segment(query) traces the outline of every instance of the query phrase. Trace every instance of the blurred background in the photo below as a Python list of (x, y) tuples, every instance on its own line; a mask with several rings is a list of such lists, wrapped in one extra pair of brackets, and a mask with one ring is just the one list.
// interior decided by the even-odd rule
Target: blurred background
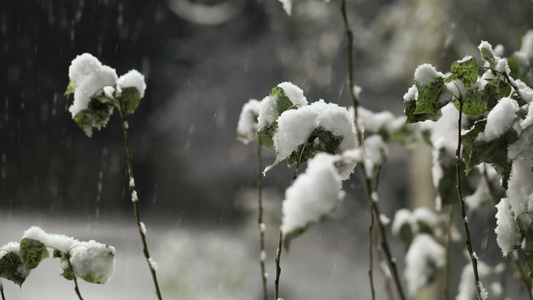
[[(87, 51), (118, 71), (119, 76), (135, 68), (145, 75), (148, 89), (137, 111), (129, 119), (135, 178), (155, 260), (160, 262), (164, 293), (170, 299), (259, 299), (260, 285), (258, 265), (255, 195), (256, 146), (236, 142), (236, 128), (241, 106), (251, 98), (262, 99), (280, 82), (290, 81), (302, 88), (309, 102), (321, 99), (348, 107), (345, 43), (339, 2), (325, 3), (309, 0), (295, 0), (291, 17), (286, 15), (279, 0), (186, 0), (2, 1), (0, 7), (0, 149), (0, 245), (19, 238), (30, 225), (41, 225), (45, 231), (113, 244), (117, 247), (117, 271), (112, 281), (104, 286), (83, 285), (89, 299), (150, 299), (153, 294), (148, 272), (142, 257), (128, 193), (123, 138), (118, 116), (114, 116), (106, 128), (87, 139), (67, 112), (73, 98), (62, 96), (68, 84), (68, 67), (74, 57)], [(533, 9), (531, 0), (500, 1), (496, 0), (360, 0), (348, 2), (348, 13), (355, 40), (355, 80), (363, 89), (361, 105), (374, 111), (403, 112), (403, 95), (412, 84), (413, 72), (419, 64), (429, 62), (445, 73), (453, 60), (478, 53), (477, 46), (481, 40), (504, 45), (507, 55), (520, 48), (520, 37), (533, 26)], [(367, 207), (358, 175), (343, 184), (348, 196), (334, 216), (293, 243), (282, 279), (282, 293), (286, 299), (317, 299), (328, 296), (337, 299), (368, 299), (366, 252)], [(389, 163), (385, 166), (380, 185), (383, 212), (390, 217), (399, 207), (410, 206), (416, 194), (408, 178), (418, 175), (428, 178), (429, 169), (409, 173), (411, 152), (393, 146)], [(21, 290), (3, 280), (9, 299), (72, 299), (71, 283), (56, 277), (56, 265), (50, 269), (25, 284)], [(280, 205), (293, 172), (281, 164), (264, 178), (269, 233), (268, 258), (274, 257)], [(264, 152), (264, 164), (274, 161), (274, 153)], [(50, 295), (42, 297), (45, 281)]]

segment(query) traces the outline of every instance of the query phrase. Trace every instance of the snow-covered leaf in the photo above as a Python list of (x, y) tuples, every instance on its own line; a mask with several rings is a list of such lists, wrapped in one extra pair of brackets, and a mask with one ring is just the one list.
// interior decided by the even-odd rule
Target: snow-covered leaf
[(244, 104), (239, 117), (237, 128), (237, 139), (245, 144), (257, 140), (257, 135), (258, 117), (259, 113), (260, 101), (255, 99), (251, 99), (245, 104)]
[(74, 116), (74, 120), (78, 125), (84, 132), (88, 137), (92, 137), (93, 128), (97, 128), (99, 130), (107, 125), (113, 112), (115, 105), (111, 100), (104, 96), (101, 95), (97, 97), (92, 97), (89, 103), (87, 108), (79, 112)]
[(20, 257), (25, 269), (30, 270), (36, 268), (40, 262), (49, 256), (47, 248), (45, 244), (38, 240), (27, 238), (23, 238), (20, 243)]
[(20, 286), (23, 284), (30, 272), (30, 271), (25, 269), (19, 255), (13, 252), (9, 252), (0, 258), (0, 276), (13, 282)]
[[(483, 114), (485, 110), (486, 110), (488, 106), (487, 102), (483, 100), (483, 93), (475, 89), (470, 89), (464, 97), (462, 105), (462, 112), (467, 115), (473, 116), (477, 116)], [(455, 97), (454, 104), (459, 111), (460, 107), (460, 100)]]
[(306, 231), (308, 227), (322, 220), (330, 214), (344, 195), (341, 191), (342, 179), (334, 164), (339, 159), (335, 156), (324, 153), (320, 153), (310, 160), (305, 173), (300, 175), (286, 191), (282, 209), (282, 223), (281, 228), (285, 248), (288, 249), (292, 240)]
[(527, 58), (520, 52), (514, 52), (508, 59), (509, 66), (511, 71), (510, 76), (515, 79), (518, 79), (525, 83), (529, 87), (533, 88), (533, 77), (529, 63)]
[(141, 95), (138, 89), (139, 88), (133, 87), (122, 88), (122, 92), (120, 97), (117, 97), (118, 101), (119, 102), (122, 109), (121, 110), (125, 117), (131, 114), (136, 110), (140, 103), (141, 99)]
[(71, 249), (69, 254), (74, 274), (88, 282), (102, 284), (108, 281), (113, 276), (115, 265), (115, 248), (111, 246), (102, 244), (94, 241), (87, 242), (82, 242)]

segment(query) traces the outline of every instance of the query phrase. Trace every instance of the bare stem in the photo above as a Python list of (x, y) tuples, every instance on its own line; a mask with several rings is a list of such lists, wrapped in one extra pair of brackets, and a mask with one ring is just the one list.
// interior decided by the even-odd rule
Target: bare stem
[(528, 281), (530, 280), (528, 276), (526, 275), (521, 267), (517, 257), (516, 253), (512, 252), (511, 255), (515, 267), (519, 274), (519, 278), (522, 285), (527, 293), (530, 300), (533, 300), (533, 295), (531, 290), (529, 287)]
[(451, 240), (452, 242), (451, 233), (451, 226), (452, 226), (454, 210), (452, 206), (451, 208), (450, 206), (448, 215), (447, 232), (446, 241), (445, 258), (444, 279), (443, 288), (444, 300), (450, 300), (450, 294), (449, 296), (450, 291), (449, 284), (450, 277), (451, 257)]
[[(401, 300), (405, 300), (405, 297), (394, 258), (391, 253), (386, 236), (385, 227), (380, 219), (380, 211), (376, 201), (374, 200), (372, 195), (375, 190), (372, 185), (372, 179), (370, 173), (368, 175), (363, 165), (362, 169), (366, 193), (368, 197), (370, 205), (370, 211), (374, 212), (374, 217), (371, 217), (371, 221), (375, 218), (381, 238), (381, 246), (387, 263), (391, 271), (394, 282), (399, 296)], [(341, 0), (341, 13), (345, 31), (346, 41), (348, 76), (348, 86), (354, 110), (354, 124), (359, 145), (359, 147), (363, 147), (363, 134), (358, 121), (358, 112), (359, 102), (354, 87), (353, 54), (353, 33), (349, 25), (346, 7), (346, 0)], [(371, 289), (373, 289), (373, 280), (371, 277)], [(377, 185), (377, 178), (376, 180), (376, 187)], [(371, 275), (372, 271), (368, 273)]]
[(459, 106), (458, 129), (458, 142), (456, 152), (456, 166), (457, 188), (459, 199), (461, 215), (463, 223), (466, 236), (466, 246), (469, 253), (470, 258), (474, 275), (475, 286), (476, 288), (478, 299), (482, 299), (482, 294), (479, 275), (477, 265), (477, 258), (473, 250), (472, 245), (472, 241), (469, 228), (467, 219), (464, 199), (462, 190), (461, 177), (461, 152), (462, 140), (461, 129), (462, 119), (463, 103), (462, 99), (459, 99)]
[(133, 171), (132, 154), (131, 149), (129, 143), (128, 124), (125, 119), (122, 107), (120, 113), (122, 121), (122, 125), (124, 136), (126, 154), (127, 158), (127, 162), (129, 179), (129, 189), (134, 209), (134, 213), (136, 220), (139, 233), (142, 243), (143, 248), (143, 252), (150, 270), (155, 289), (156, 294), (159, 300), (163, 299), (162, 298), (158, 282), (157, 277), (156, 271), (152, 263), (151, 258), (149, 251), (143, 224), (141, 220), (139, 207), (137, 197), (137, 193), (135, 189)]
[(267, 276), (265, 268), (265, 226), (263, 222), (263, 215), (262, 192), (262, 152), (261, 154), (262, 146), (258, 141), (257, 155), (258, 159), (257, 183), (258, 201), (258, 220), (259, 232), (260, 240), (259, 238), (260, 261), (260, 267), (262, 282), (263, 300), (268, 300), (267, 283)]
[(83, 300), (83, 298), (80, 291), (78, 283), (76, 273), (75, 275), (74, 271), (70, 258), (70, 254), (66, 252), (65, 256), (69, 266), (70, 270), (72, 271), (73, 279), (75, 286), (75, 291), (79, 298), (79, 300)]
[(276, 265), (276, 276), (274, 284), (275, 289), (275, 293), (274, 300), (277, 300), (279, 297), (279, 282), (281, 273), (281, 269), (280, 265), (281, 257), (283, 242), (283, 234), (281, 230), (280, 231), (280, 232), (278, 244), (275, 261)]
[(2, 299), (2, 300), (6, 300), (3, 287), (3, 284), (0, 278), (0, 292)]
[(375, 300), (375, 292), (373, 276), (373, 246), (374, 240), (373, 242), (374, 226), (374, 216), (373, 211), (371, 205), (369, 208), (370, 219), (369, 232), (368, 231), (369, 237), (369, 247), (368, 251), (369, 255), (369, 268), (368, 273), (369, 279), (372, 298), (372, 300)]

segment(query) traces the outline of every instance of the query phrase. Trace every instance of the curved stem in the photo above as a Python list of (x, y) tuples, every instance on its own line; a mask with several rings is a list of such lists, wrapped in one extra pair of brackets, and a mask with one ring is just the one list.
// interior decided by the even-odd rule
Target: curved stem
[(150, 270), (153, 282), (155, 287), (155, 291), (158, 299), (161, 300), (162, 298), (157, 278), (156, 270), (149, 252), (144, 226), (141, 220), (140, 213), (137, 196), (137, 193), (135, 189), (135, 183), (133, 173), (132, 152), (129, 143), (128, 124), (125, 119), (122, 107), (120, 109), (120, 114), (122, 122), (122, 126), (123, 130), (128, 170), (129, 180), (129, 189), (132, 199), (134, 209), (134, 213), (136, 220), (139, 233), (142, 243), (143, 248), (143, 252)]
[(0, 278), (0, 294), (2, 298), (2, 300), (6, 300), (3, 287), (3, 283)]
[(478, 298), (482, 300), (482, 293), (480, 283), (480, 279), (477, 266), (477, 257), (473, 250), (471, 237), (467, 218), (466, 214), (465, 203), (462, 190), (461, 175), (461, 152), (462, 140), (461, 129), (462, 119), (463, 103), (462, 99), (459, 99), (459, 106), (458, 129), (458, 142), (456, 152), (456, 168), (457, 190), (459, 198), (460, 208), (461, 215), (466, 236), (466, 246), (469, 254), (474, 275), (474, 280)]
[(447, 232), (446, 240), (445, 257), (444, 279), (443, 288), (444, 300), (450, 300), (450, 294), (449, 296), (450, 291), (449, 284), (450, 277), (451, 257), (451, 229), (453, 218), (454, 211), (453, 207), (450, 207), (448, 215)]
[(265, 268), (265, 225), (263, 222), (263, 215), (262, 192), (262, 154), (261, 152), (262, 148), (262, 144), (258, 142), (257, 154), (258, 160), (257, 176), (258, 208), (258, 220), (259, 232), (260, 240), (259, 238), (260, 260), (260, 267), (262, 282), (263, 300), (268, 300), (267, 285), (267, 276)]
[(75, 285), (75, 291), (78, 296), (80, 300), (83, 300), (83, 298), (80, 291), (78, 283), (76, 273), (75, 275), (74, 270), (72, 264), (70, 260), (70, 255), (69, 253), (65, 253), (65, 256), (69, 267), (71, 271), (73, 276), (73, 280)]

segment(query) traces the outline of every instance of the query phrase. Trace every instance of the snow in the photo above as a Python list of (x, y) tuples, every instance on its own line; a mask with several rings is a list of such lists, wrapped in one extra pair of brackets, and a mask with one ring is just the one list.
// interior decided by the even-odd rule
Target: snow
[(68, 253), (74, 245), (80, 242), (74, 238), (63, 235), (57, 234), (51, 234), (47, 233), (41, 228), (36, 226), (32, 226), (27, 230), (23, 234), (23, 238), (28, 238), (40, 241), (48, 247), (54, 249), (58, 250), (63, 253)]
[(533, 29), (529, 29), (526, 33), (522, 38), (520, 52), (522, 52), (531, 62), (533, 59)]
[(401, 228), (404, 224), (406, 224), (410, 223), (410, 221), (411, 213), (409, 209), (405, 208), (400, 208), (402, 209), (397, 210), (394, 216), (393, 222), (392, 225), (392, 232), (395, 236), (399, 236)]
[(404, 95), (403, 98), (405, 102), (416, 101), (418, 98), (418, 90), (416, 86), (417, 85), (412, 85)]
[(141, 231), (145, 236), (147, 232), (145, 224), (142, 222), (139, 223), (139, 224)]
[(306, 98), (303, 93), (303, 90), (297, 86), (290, 82), (283, 82), (277, 85), (282, 88), (285, 94), (294, 105), (299, 106), (305, 105), (308, 103)]
[(278, 0), (282, 3), (283, 7), (283, 8), (287, 14), (287, 15), (291, 16), (292, 5), (292, 1), (294, 0)]
[(92, 240), (76, 244), (70, 251), (70, 261), (74, 272), (77, 276), (94, 283), (105, 283), (112, 277), (115, 267), (115, 248), (111, 246), (102, 244)]
[(517, 92), (523, 100), (529, 104), (533, 102), (533, 89), (526, 85), (522, 80), (518, 79), (514, 80), (514, 84), (517, 88)]
[(502, 251), (503, 256), (506, 256), (510, 253), (515, 249), (520, 246), (521, 240), (521, 236), (509, 203), (507, 198), (503, 198), (496, 206), (497, 210), (496, 216), (497, 222), (497, 226), (495, 230), (497, 237), (497, 242), (500, 247)]
[(69, 77), (74, 89), (74, 101), (69, 110), (71, 113), (73, 118), (81, 111), (87, 109), (91, 98), (100, 90), (106, 86), (115, 86), (117, 79), (117, 75), (115, 69), (102, 65), (100, 61), (89, 53), (85, 53), (77, 56), (72, 62), (69, 68)]
[(250, 142), (255, 141), (257, 132), (257, 120), (259, 113), (261, 102), (255, 99), (250, 99), (243, 107), (240, 114), (237, 127), (237, 139), (247, 145)]
[(417, 234), (410, 246), (405, 258), (406, 267), (404, 273), (404, 277), (407, 283), (407, 288), (409, 295), (414, 296), (420, 288), (424, 287), (437, 272), (435, 268), (439, 269), (443, 267), (445, 262), (445, 250), (443, 246), (438, 243), (428, 234)]
[(518, 139), (512, 144), (508, 146), (508, 151), (507, 155), (510, 160), (533, 160), (533, 153), (532, 149), (533, 143), (533, 126), (529, 126), (520, 132)]
[(14, 254), (19, 254), (20, 246), (21, 245), (17, 242), (10, 242), (0, 248), (0, 259), (6, 255), (7, 254), (11, 252), (16, 253)]
[[(394, 132), (400, 129), (405, 123), (406, 117), (402, 115), (398, 117), (392, 113), (388, 111), (377, 112), (373, 112), (362, 107), (358, 107), (358, 120), (360, 125), (363, 130), (374, 133), (378, 133), (382, 130), (385, 130), (388, 134), (392, 134)], [(350, 114), (353, 115), (353, 109), (351, 106), (350, 110)]]
[(136, 70), (130, 70), (130, 71), (123, 75), (118, 78), (117, 83), (121, 90), (130, 87), (135, 87), (139, 92), (141, 98), (143, 98), (145, 93), (146, 88), (146, 84), (144, 78), (144, 76)]
[(481, 42), (478, 46), (478, 48), (480, 52), (484, 49), (488, 50), (492, 55), (492, 56), (496, 56), (494, 52), (491, 44), (486, 41), (481, 41)]
[(136, 190), (133, 190), (131, 196), (132, 203), (133, 202), (137, 202), (138, 200), (138, 195)]
[[(476, 284), (474, 281), (474, 276), (472, 266), (469, 262), (464, 267), (461, 273), (461, 277), (459, 283), (459, 287), (458, 294), (455, 300), (468, 300), (477, 299), (477, 289)], [(478, 273), (481, 280), (490, 274), (490, 267), (483, 262), (478, 260)], [(486, 292), (483, 288), (482, 293), (482, 297), (486, 296)], [(482, 288), (481, 282), (476, 283)]]
[(431, 131), (430, 140), (434, 149), (439, 149), (444, 148), (448, 154), (455, 155), (458, 138), (458, 121), (459, 113), (452, 102), (441, 108), (442, 116), (438, 121), (425, 121), (420, 124), (422, 130), (426, 129)]
[(151, 257), (148, 258), (148, 263), (149, 263), (152, 270), (157, 271), (158, 267), (158, 266), (155, 260)]
[(423, 65), (419, 65), (415, 71), (414, 76), (415, 82), (420, 86), (424, 86), (428, 85), (433, 82), (438, 78), (443, 78), (445, 77), (443, 73), (437, 71), (432, 65), (428, 64), (421, 64)]
[(311, 159), (305, 173), (300, 175), (286, 191), (282, 209), (282, 221), (281, 230), (284, 236), (296, 230), (305, 228), (313, 223), (317, 222), (323, 217), (332, 212), (341, 198), (341, 178), (334, 165), (334, 163), (338, 158), (332, 155), (324, 153), (319, 153), (312, 159)]
[(133, 177), (131, 177), (129, 181), (129, 186), (130, 188), (134, 188), (135, 186), (135, 181)]
[[(325, 103), (322, 99), (311, 104), (295, 110), (288, 110), (282, 113), (277, 120), (278, 124), (278, 129), (273, 137), (274, 147), (277, 154), (276, 161), (265, 169), (265, 173), (274, 166), (286, 158), (301, 145), (305, 143), (314, 129), (321, 128), (330, 132), (335, 136), (342, 137), (342, 141), (339, 146), (339, 153), (349, 149), (354, 149), (356, 146), (354, 125), (351, 117), (347, 109), (332, 103)], [(348, 178), (355, 166), (355, 162), (350, 165), (343, 168), (343, 178)]]
[(518, 103), (514, 100), (510, 98), (502, 98), (496, 105), (489, 113), (487, 117), (487, 122), (485, 128), (483, 132), (479, 134), (476, 140), (483, 141), (490, 141), (495, 139), (499, 137), (512, 127), (514, 121), (517, 117), (515, 113), (517, 112), (519, 108)]
[[(465, 197), (465, 201), (470, 211), (476, 210), (484, 204), (489, 203), (492, 198), (490, 189), (489, 184), (485, 176), (481, 176), (480, 181), (474, 193), (470, 195)], [(477, 167), (483, 173), (483, 168), (487, 168), (488, 178), (500, 177), (495, 170), (491, 165), (487, 164), (483, 164)]]
[[(265, 97), (261, 102), (259, 110), (258, 123), (257, 128), (259, 132), (276, 121), (279, 116), (278, 103), (278, 97), (274, 95)], [(296, 107), (307, 105), (307, 99), (303, 96), (303, 92), (300, 88), (293, 84), (289, 82), (284, 82), (277, 85), (282, 88), (289, 99)]]

